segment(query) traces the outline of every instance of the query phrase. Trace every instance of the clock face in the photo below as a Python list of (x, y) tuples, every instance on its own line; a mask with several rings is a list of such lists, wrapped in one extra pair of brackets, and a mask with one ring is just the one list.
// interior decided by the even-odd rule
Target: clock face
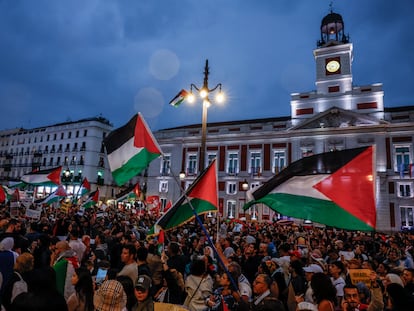
[(331, 73), (333, 73), (338, 71), (340, 67), (340, 63), (339, 62), (335, 60), (333, 60), (329, 61), (326, 65), (326, 70)]

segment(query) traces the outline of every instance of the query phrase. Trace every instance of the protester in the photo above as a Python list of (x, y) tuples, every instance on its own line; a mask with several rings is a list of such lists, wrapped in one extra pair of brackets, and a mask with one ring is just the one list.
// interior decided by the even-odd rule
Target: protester
[(186, 277), (185, 284), (185, 289), (187, 296), (183, 304), (191, 311), (203, 311), (207, 310), (206, 301), (212, 293), (213, 289), (213, 281), (210, 275), (207, 273), (204, 260), (200, 259), (195, 259), (191, 265), (190, 275)]
[(337, 303), (337, 295), (335, 287), (329, 277), (323, 273), (316, 273), (312, 276), (311, 283), (312, 288), (314, 295), (314, 300), (316, 304), (319, 311), (334, 311)]
[(154, 311), (154, 303), (151, 295), (150, 294), (151, 286), (152, 282), (150, 277), (146, 275), (141, 275), (143, 276), (139, 276), (135, 285), (135, 295), (137, 302), (133, 307), (132, 310), (135, 311)]
[(16, 297), (20, 294), (28, 291), (27, 278), (30, 277), (29, 274), (33, 269), (34, 265), (34, 257), (29, 253), (22, 253), (16, 260), (14, 267), (14, 271), (12, 276), (9, 280), (5, 285), (4, 290), (2, 296), (2, 304), (6, 310), (9, 310), (11, 304)]
[(90, 272), (85, 268), (81, 267), (76, 269), (72, 277), (72, 284), (75, 288), (75, 292), (68, 298), (67, 303), (68, 307), (68, 311), (94, 311), (93, 300), (93, 283), (92, 278)]
[(75, 251), (71, 249), (67, 241), (60, 241), (56, 243), (54, 252), (51, 256), (51, 262), (56, 273), (56, 287), (59, 293), (61, 293), (65, 298), (67, 300), (71, 294), (75, 293), (75, 288), (72, 282), (72, 277), (76, 270), (79, 266), (78, 258)]
[(136, 247), (132, 244), (131, 243), (123, 245), (121, 257), (121, 261), (124, 263), (124, 267), (122, 269), (118, 274), (118, 276), (124, 275), (130, 277), (133, 283), (135, 283), (138, 277), (138, 265), (136, 261), (136, 251), (137, 253)]
[(127, 296), (125, 292), (121, 283), (115, 280), (105, 280), (102, 284), (96, 292), (95, 292), (93, 300), (95, 309), (97, 311), (127, 311), (126, 306), (127, 300)]

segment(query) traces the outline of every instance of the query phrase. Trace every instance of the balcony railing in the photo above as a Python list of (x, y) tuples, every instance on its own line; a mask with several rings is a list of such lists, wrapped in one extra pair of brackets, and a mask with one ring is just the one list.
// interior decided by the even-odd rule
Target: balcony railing
[(227, 172), (229, 176), (230, 175), (237, 175), (238, 173), (237, 168), (233, 167), (229, 167)]
[(257, 167), (251, 167), (251, 174), (254, 176), (259, 176), (261, 173), (261, 167), (259, 166)]
[(196, 175), (197, 171), (195, 167), (190, 167), (188, 168), (187, 169), (187, 176), (189, 176)]

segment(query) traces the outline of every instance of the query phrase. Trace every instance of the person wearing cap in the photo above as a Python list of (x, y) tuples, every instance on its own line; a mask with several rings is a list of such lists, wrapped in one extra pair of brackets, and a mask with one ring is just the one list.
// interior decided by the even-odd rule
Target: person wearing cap
[(95, 309), (97, 311), (127, 311), (126, 306), (127, 300), (127, 296), (124, 290), (122, 285), (119, 281), (113, 280), (105, 280), (102, 284), (96, 292), (95, 292), (93, 300)]
[(313, 297), (313, 291), (311, 286), (311, 282), (312, 276), (316, 273), (323, 273), (323, 270), (319, 265), (315, 264), (310, 264), (310, 265), (303, 268), (303, 269), (305, 273), (305, 278), (307, 282), (307, 288), (306, 288), (304, 297), (303, 297), (305, 302), (315, 303)]
[(154, 304), (151, 294), (150, 296), (150, 291), (152, 283), (152, 281), (150, 277), (146, 275), (140, 275), (137, 280), (136, 282), (134, 291), (137, 302), (132, 308), (132, 311), (154, 311)]

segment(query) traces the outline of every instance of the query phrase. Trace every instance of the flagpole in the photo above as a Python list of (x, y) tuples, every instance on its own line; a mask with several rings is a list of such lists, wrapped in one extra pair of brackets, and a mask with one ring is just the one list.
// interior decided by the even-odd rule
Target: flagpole
[(79, 186), (78, 190), (76, 194), (77, 195), (72, 198), (72, 203), (74, 203), (77, 198), (82, 187), (86, 177), (84, 179), (83, 177), (81, 184)]
[[(238, 285), (237, 284), (228, 270), (217, 250), (212, 240), (210, 235), (206, 229), (199, 216), (197, 212), (193, 206), (190, 199), (188, 198), (187, 193), (183, 187), (182, 186), (176, 175), (170, 168), (171, 171), (174, 179), (179, 186), (183, 193), (183, 195), (186, 201), (189, 205), (194, 215), (196, 220), (199, 224), (206, 237), (210, 247), (212, 248), (219, 262), (223, 268), (223, 269), (226, 273), (233, 286), (233, 287), (238, 289)], [(201, 172), (200, 175), (201, 176), (210, 168), (211, 162), (210, 165)], [(218, 231), (217, 233), (217, 240), (218, 238)], [(218, 212), (217, 210), (217, 214), (218, 216)], [(240, 291), (239, 294), (240, 296)]]

